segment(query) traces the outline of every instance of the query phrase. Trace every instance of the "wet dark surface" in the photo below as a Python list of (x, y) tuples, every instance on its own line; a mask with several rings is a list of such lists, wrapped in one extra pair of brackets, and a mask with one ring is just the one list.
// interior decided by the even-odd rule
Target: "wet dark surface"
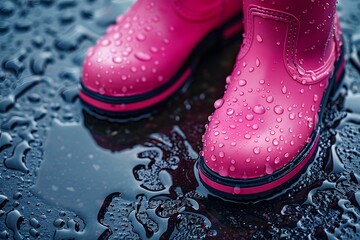
[(143, 120), (128, 122), (116, 122), (94, 117), (85, 111), (77, 95), (82, 62), (87, 48), (95, 42), (117, 15), (125, 11), (132, 1), (88, 0), (77, 1), (73, 0), (1, 0), (0, 8), (0, 239), (105, 239), (170, 239), (262, 239), (345, 238), (360, 238), (360, 74), (360, 3), (356, 0), (341, 0), (338, 10), (342, 24), (348, 57), (344, 82), (327, 106), (326, 116), (322, 124), (321, 142), (316, 159), (299, 181), (279, 195), (264, 201), (241, 203), (225, 201), (209, 194), (198, 181), (195, 166), (201, 146), (201, 138), (208, 115), (213, 111), (213, 102), (222, 95), (226, 76), (230, 73), (239, 42), (223, 48), (215, 48), (204, 57), (187, 91), (181, 92), (152, 116)]

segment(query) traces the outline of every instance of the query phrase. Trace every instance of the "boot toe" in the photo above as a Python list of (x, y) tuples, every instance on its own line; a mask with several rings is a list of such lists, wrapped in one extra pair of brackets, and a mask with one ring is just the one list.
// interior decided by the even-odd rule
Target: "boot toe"
[(164, 72), (159, 69), (160, 61), (154, 52), (158, 49), (142, 49), (143, 47), (132, 44), (126, 43), (119, 37), (119, 33), (109, 33), (97, 42), (96, 46), (89, 49), (88, 54), (84, 62), (83, 71), (83, 84), (91, 90), (100, 94), (115, 97), (122, 97), (142, 94), (161, 85), (165, 77), (157, 72)]
[(249, 179), (258, 178), (269, 175), (281, 169), (293, 161), (311, 140), (311, 134), (314, 129), (314, 124), (307, 124), (308, 120), (298, 117), (299, 113), (295, 113), (295, 111), (279, 110), (280, 115), (275, 112), (279, 106), (274, 103), (266, 105), (260, 104), (244, 107), (229, 101), (215, 111), (211, 118), (206, 131), (203, 137), (204, 147), (203, 149), (205, 164), (214, 172), (223, 177), (227, 177), (235, 179)]

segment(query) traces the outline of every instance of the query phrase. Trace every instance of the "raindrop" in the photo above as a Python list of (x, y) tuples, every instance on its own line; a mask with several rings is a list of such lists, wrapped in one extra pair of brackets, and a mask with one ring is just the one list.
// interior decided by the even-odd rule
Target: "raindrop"
[(104, 95), (105, 93), (105, 89), (102, 87), (100, 87), (98, 92), (100, 93), (98, 94)]
[(239, 86), (241, 86), (241, 87), (246, 85), (247, 83), (248, 82), (244, 79), (240, 79), (238, 82)]
[(286, 86), (283, 86), (282, 89), (282, 93), (285, 94), (286, 94), (287, 90)]
[(312, 71), (310, 71), (311, 78), (314, 82), (317, 78), (316, 74)]
[(152, 29), (152, 27), (150, 26), (146, 26), (144, 27), (145, 31), (150, 32)]
[(122, 92), (125, 93), (127, 92), (127, 87), (125, 86), (124, 85), (121, 89)]
[(272, 167), (268, 164), (266, 164), (266, 170), (265, 170), (267, 174), (272, 174), (274, 172)]
[(217, 159), (215, 155), (211, 155), (211, 159), (214, 163)]
[(224, 158), (225, 154), (223, 151), (220, 151), (219, 153), (219, 157), (222, 158)]
[(277, 104), (274, 108), (274, 112), (279, 115), (283, 114), (284, 110), (282, 106), (278, 105)]
[(277, 164), (280, 162), (280, 158), (278, 157), (277, 156), (274, 160), (274, 163)]
[(259, 114), (264, 114), (265, 112), (265, 107), (262, 105), (256, 105), (255, 107), (254, 105), (253, 111), (254, 113)]
[(300, 75), (304, 75), (305, 73), (305, 69), (303, 68), (299, 65), (297, 68), (297, 70)]
[(159, 22), (159, 20), (160, 20), (158, 16), (155, 16), (151, 19), (155, 22)]
[(113, 36), (114, 40), (116, 40), (120, 38), (120, 33), (115, 33)]
[(261, 36), (259, 35), (257, 35), (256, 38), (259, 43), (263, 42), (263, 40)]
[(316, 102), (318, 101), (319, 97), (316, 93), (313, 98), (313, 101)]
[(136, 36), (136, 39), (139, 41), (144, 41), (146, 38), (144, 34), (140, 33)]
[(257, 67), (261, 66), (260, 65), (260, 61), (257, 57), (256, 59), (256, 63), (255, 61)]
[(296, 115), (295, 113), (290, 113), (289, 116), (290, 119), (293, 120), (295, 119)]
[(151, 47), (150, 50), (151, 52), (156, 53), (158, 52), (158, 48), (154, 47)]
[(274, 99), (273, 96), (268, 96), (266, 99), (266, 100), (268, 103), (272, 103)]
[(255, 147), (253, 150), (254, 154), (258, 155), (258, 153), (259, 155), (261, 151), (260, 147)]
[(216, 100), (214, 104), (215, 109), (217, 109), (223, 106), (224, 102), (224, 99), (221, 98), (221, 99)]
[(234, 187), (233, 192), (233, 194), (240, 194), (241, 190), (240, 187)]
[(246, 118), (248, 121), (252, 121), (254, 119), (254, 115), (250, 113), (246, 115)]
[(107, 39), (102, 40), (100, 43), (102, 46), (109, 46), (111, 43), (111, 41)]
[(129, 29), (131, 25), (128, 21), (127, 23), (124, 24), (123, 28), (125, 29)]
[(226, 83), (229, 84), (231, 83), (231, 76), (227, 76), (226, 79)]
[(116, 57), (114, 57), (113, 60), (114, 63), (118, 64), (122, 62), (122, 58), (118, 56)]
[(226, 115), (230, 115), (229, 116), (233, 114), (234, 113), (234, 109), (230, 108), (228, 108), (226, 113), (228, 114)]
[(135, 57), (136, 57), (140, 60), (144, 61), (148, 61), (151, 60), (151, 56), (149, 54), (142, 52), (137, 52), (136, 54), (135, 52)]
[(312, 105), (311, 107), (311, 111), (313, 111), (314, 112), (316, 108), (315, 109), (315, 105)]
[(275, 138), (273, 140), (273, 144), (274, 146), (278, 146), (279, 145), (279, 141)]

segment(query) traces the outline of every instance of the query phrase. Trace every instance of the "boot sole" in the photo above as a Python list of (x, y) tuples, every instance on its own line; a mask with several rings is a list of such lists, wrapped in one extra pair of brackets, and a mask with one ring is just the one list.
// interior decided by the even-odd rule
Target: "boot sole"
[(166, 83), (158, 88), (146, 93), (138, 95), (125, 97), (117, 97), (105, 96), (90, 90), (81, 83), (79, 94), (80, 98), (87, 108), (88, 108), (96, 113), (117, 117), (132, 117), (151, 112), (171, 96), (183, 88), (190, 79), (194, 70), (198, 64), (201, 56), (207, 51), (220, 42), (228, 43), (241, 37), (243, 28), (242, 16), (238, 13), (237, 16), (231, 19), (221, 27), (211, 32), (197, 45), (183, 65), (174, 76)]
[[(307, 168), (315, 157), (320, 137), (320, 128), (318, 125), (310, 137), (312, 139), (298, 155), (298, 157), (294, 158), (288, 165), (272, 174), (257, 178), (244, 180), (223, 177), (212, 171), (205, 163), (204, 159), (201, 156), (198, 166), (200, 180), (209, 191), (221, 197), (236, 200), (253, 200), (262, 199), (282, 190), (296, 181)], [(334, 72), (329, 81), (329, 85), (323, 97), (321, 104), (322, 108), (319, 114), (319, 122), (321, 122), (324, 114), (326, 104), (329, 98), (341, 84), (345, 71), (344, 52), (342, 48), (342, 54), (335, 64)]]

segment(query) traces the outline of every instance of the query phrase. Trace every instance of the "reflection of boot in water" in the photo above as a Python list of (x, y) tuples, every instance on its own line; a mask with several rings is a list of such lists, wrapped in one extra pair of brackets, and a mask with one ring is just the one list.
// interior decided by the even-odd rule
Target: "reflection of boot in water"
[(142, 144), (148, 137), (152, 133), (157, 131), (155, 130), (160, 130), (158, 125), (156, 121), (152, 121), (148, 119), (139, 121), (134, 121), (126, 123), (121, 123), (111, 122), (97, 118), (93, 116), (85, 111), (83, 111), (83, 117), (84, 125), (89, 131), (92, 136), (98, 145), (105, 149), (108, 149), (112, 151), (118, 151), (133, 147), (138, 144)]

